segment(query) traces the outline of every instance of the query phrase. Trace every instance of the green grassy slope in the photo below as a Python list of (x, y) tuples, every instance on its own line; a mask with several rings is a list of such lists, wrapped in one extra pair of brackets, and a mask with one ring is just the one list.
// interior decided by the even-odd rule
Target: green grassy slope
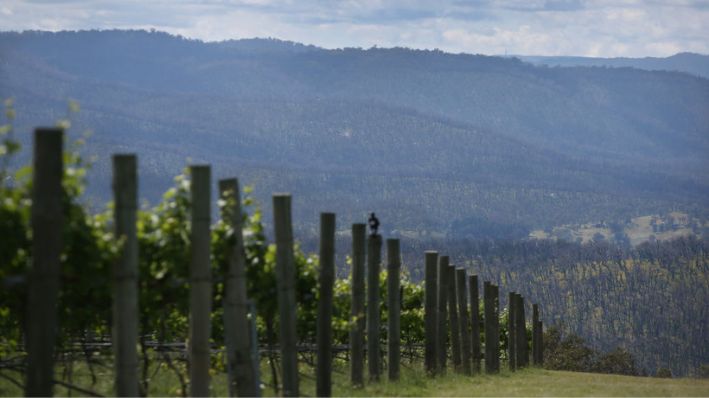
[(363, 390), (354, 390), (336, 385), (334, 393), (338, 395), (371, 396), (705, 396), (709, 395), (709, 380), (687, 379), (664, 379), (585, 373), (554, 371), (539, 369), (530, 369), (513, 373), (504, 372), (498, 376), (479, 376), (471, 378), (453, 374), (433, 379), (424, 377), (422, 373), (407, 370), (402, 381), (397, 383), (384, 383), (369, 385)]
[[(677, 379), (666, 379), (572, 372), (529, 369), (512, 373), (505, 370), (500, 375), (467, 377), (450, 372), (444, 376), (433, 378), (426, 377), (421, 367), (404, 364), (400, 382), (386, 382), (386, 370), (380, 383), (369, 383), (362, 389), (352, 389), (349, 384), (349, 369), (338, 360), (333, 375), (333, 396), (550, 396), (709, 396), (709, 380), (685, 378)], [(110, 367), (96, 366), (97, 383), (91, 388), (91, 379), (83, 362), (75, 362), (73, 368), (72, 383), (104, 395), (113, 395), (111, 388), (113, 377)], [(152, 369), (149, 396), (181, 396), (180, 384), (172, 371), (163, 363), (159, 369)], [(315, 382), (313, 369), (301, 363), (300, 392), (301, 396), (315, 396)], [(212, 396), (227, 396), (225, 373), (212, 372)], [(5, 378), (0, 376), (0, 396), (20, 396), (23, 392)], [(68, 390), (58, 385), (55, 389), (55, 395), (66, 396), (84, 396), (81, 392)], [(270, 381), (268, 366), (264, 362), (262, 368), (263, 381), (267, 385)], [(272, 396), (275, 392), (269, 385), (263, 391), (263, 396)], [(0, 372), (9, 376), (18, 377), (15, 372)], [(62, 379), (63, 369), (58, 369), (57, 378)]]

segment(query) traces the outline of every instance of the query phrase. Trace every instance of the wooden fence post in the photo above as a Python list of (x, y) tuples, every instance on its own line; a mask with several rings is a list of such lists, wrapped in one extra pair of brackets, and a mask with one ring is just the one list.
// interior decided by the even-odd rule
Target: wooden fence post
[(538, 362), (539, 366), (543, 366), (544, 362), (544, 346), (543, 321), (539, 320), (538, 323)]
[(399, 379), (400, 371), (400, 316), (401, 308), (400, 285), (400, 270), (401, 264), (400, 245), (398, 239), (387, 239), (387, 254), (388, 258), (387, 273), (387, 285), (388, 289), (387, 293), (388, 303), (388, 380), (394, 381)]
[(471, 340), (472, 362), (472, 368), (473, 374), (479, 374), (481, 370), (481, 352), (480, 325), (479, 302), (479, 296), (478, 275), (469, 275), (469, 286), (471, 313)]
[(451, 349), (452, 355), (452, 360), (455, 371), (460, 372), (461, 370), (461, 343), (460, 328), (458, 316), (458, 308), (455, 279), (455, 267), (451, 265), (447, 268), (449, 286), (447, 295), (448, 299), (448, 310), (450, 322)]
[(488, 374), (492, 373), (492, 365), (491, 361), (492, 353), (492, 347), (491, 340), (493, 339), (492, 324), (491, 320), (493, 311), (492, 306), (490, 287), (490, 281), (484, 281), (483, 286), (484, 314), (484, 326), (485, 348), (484, 363), (485, 361), (485, 373)]
[(436, 349), (437, 353), (436, 362), (436, 368), (438, 373), (444, 373), (446, 369), (448, 346), (448, 337), (449, 333), (448, 324), (449, 319), (448, 308), (448, 296), (450, 288), (450, 280), (448, 271), (449, 265), (449, 256), (441, 256), (438, 258), (437, 283), (437, 315), (436, 338)]
[(493, 364), (493, 369), (495, 373), (499, 373), (500, 369), (500, 338), (499, 315), (500, 302), (499, 299), (499, 286), (495, 285), (491, 285), (491, 290), (493, 305), (493, 317), (492, 321), (493, 327), (493, 336), (494, 336), (492, 349), (494, 354), (492, 358)]
[(437, 331), (438, 319), (437, 315), (438, 311), (437, 304), (437, 271), (438, 253), (435, 251), (425, 251), (425, 311), (424, 315), (425, 329), (425, 370), (429, 376), (436, 374), (437, 352)]
[(539, 342), (538, 341), (538, 333), (539, 313), (538, 304), (533, 304), (532, 307), (533, 314), (532, 325), (532, 361), (534, 366), (539, 366), (538, 346)]
[(517, 335), (516, 331), (515, 316), (516, 318), (515, 312), (516, 292), (509, 292), (508, 299), (508, 329), (507, 333), (508, 347), (508, 363), (510, 371), (516, 371), (516, 359), (517, 355), (516, 346)]
[(233, 178), (219, 181), (220, 198), (226, 203), (222, 209), (222, 217), (225, 222), (229, 223), (234, 235), (233, 243), (228, 247), (226, 256), (227, 268), (225, 281), (224, 310), (224, 334), (227, 362), (228, 391), (230, 396), (260, 396), (260, 391), (256, 382), (256, 372), (251, 357), (251, 339), (246, 337), (250, 335), (249, 308), (249, 303), (247, 295), (245, 247), (243, 237), (243, 217), (238, 179)]
[(298, 369), (297, 354), (295, 278), (295, 265), (294, 261), (291, 207), (291, 196), (287, 194), (273, 194), (273, 200), (275, 237), (276, 245), (276, 276), (278, 300), (280, 332), (279, 336), (281, 353), (283, 378), (283, 387), (282, 392), (284, 396), (299, 396)]
[(137, 192), (137, 157), (132, 154), (113, 155), (114, 226), (116, 239), (123, 242), (113, 267), (113, 321), (112, 336), (115, 367), (114, 391), (117, 396), (138, 396), (138, 361), (137, 350), (139, 325), (138, 320), (138, 245), (136, 232)]
[(317, 328), (317, 382), (316, 395), (322, 397), (329, 397), (332, 393), (331, 383), (332, 361), (332, 323), (333, 301), (333, 289), (335, 274), (335, 243), (336, 217), (334, 213), (321, 213), (320, 228), (321, 237), (320, 242), (320, 255), (319, 294)]
[(191, 179), (191, 231), (190, 235), (191, 249), (190, 276), (189, 359), (190, 389), (190, 396), (209, 396), (210, 377), (209, 375), (210, 363), (211, 310), (212, 294), (210, 257), (211, 247), (211, 234), (210, 230), (211, 218), (210, 208), (211, 198), (211, 186), (210, 165), (196, 165), (190, 167)]
[[(522, 340), (520, 327), (516, 327), (514, 336), (515, 342), (515, 352), (516, 368), (519, 369), (523, 368), (523, 362), (521, 350), (522, 344)], [(520, 321), (519, 317), (521, 313), (519, 311), (520, 300), (520, 296), (517, 292), (513, 296), (514, 305), (516, 310), (514, 315), (516, 316), (514, 320), (515, 326), (518, 326)]]
[(261, 397), (260, 365), (260, 357), (258, 344), (257, 325), (257, 313), (255, 304), (252, 300), (248, 300), (250, 333), (249, 332), (250, 348), (250, 358), (253, 371), (253, 389), (256, 393), (255, 397)]
[(379, 381), (380, 375), (381, 356), (380, 347), (380, 293), (379, 282), (381, 258), (382, 240), (381, 235), (370, 235), (369, 239), (367, 256), (368, 270), (367, 277), (368, 281), (367, 288), (367, 342), (368, 348), (367, 353), (369, 377), (370, 381)]
[(34, 136), (33, 180), (31, 214), (32, 244), (32, 265), (29, 283), (27, 312), (27, 349), (28, 353), (25, 392), (26, 396), (53, 396), (54, 361), (54, 354), (58, 313), (57, 302), (60, 282), (61, 262), (60, 258), (63, 245), (64, 216), (62, 207), (63, 197), (62, 181), (63, 171), (63, 130), (58, 128), (36, 128)]
[(360, 387), (364, 385), (364, 379), (363, 375), (364, 369), (365, 319), (365, 256), (366, 224), (352, 224), (352, 292), (351, 317), (353, 324), (350, 333), (351, 369), (351, 382), (353, 386)]
[(484, 315), (485, 329), (485, 361), (486, 373), (491, 374), (499, 372), (499, 320), (498, 316), (499, 300), (499, 294), (496, 286), (491, 284), (489, 281), (484, 281), (484, 303), (485, 311)]
[(466, 271), (463, 267), (456, 269), (456, 288), (458, 303), (460, 332), (461, 348), (462, 372), (466, 375), (471, 375), (471, 345), (469, 322), (469, 317), (467, 307)]
[(520, 293), (515, 296), (517, 297), (515, 309), (516, 320), (515, 324), (518, 337), (516, 342), (517, 350), (517, 368), (523, 368), (528, 366), (528, 344), (526, 330), (524, 300)]

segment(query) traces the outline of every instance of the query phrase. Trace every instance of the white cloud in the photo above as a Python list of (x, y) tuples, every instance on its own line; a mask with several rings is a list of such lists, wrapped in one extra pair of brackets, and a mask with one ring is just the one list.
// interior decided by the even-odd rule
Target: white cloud
[(506, 51), (512, 54), (618, 56), (667, 56), (679, 51), (709, 52), (709, 1), (689, 0), (664, 1), (660, 0), (441, 0), (434, 2), (423, 0), (351, 0), (335, 1), (313, 0), (98, 0), (92, 1), (70, 0), (5, 0), (0, 12), (0, 30), (42, 29), (51, 30), (72, 29), (153, 28), (204, 40), (219, 40), (250, 37), (274, 37), (324, 46), (329, 48), (351, 46), (405, 46), (419, 48), (438, 48), (449, 51), (500, 54)]

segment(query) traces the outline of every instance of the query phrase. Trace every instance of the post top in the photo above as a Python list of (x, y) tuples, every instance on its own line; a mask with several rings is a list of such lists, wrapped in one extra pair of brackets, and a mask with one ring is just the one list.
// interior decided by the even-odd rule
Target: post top
[(238, 179), (234, 177), (230, 178), (219, 179), (219, 184), (236, 184), (238, 181)]
[(64, 129), (60, 127), (36, 127), (35, 130), (35, 134), (60, 134), (64, 132)]
[(137, 155), (134, 153), (115, 153), (111, 156), (113, 156), (113, 158), (135, 158)]

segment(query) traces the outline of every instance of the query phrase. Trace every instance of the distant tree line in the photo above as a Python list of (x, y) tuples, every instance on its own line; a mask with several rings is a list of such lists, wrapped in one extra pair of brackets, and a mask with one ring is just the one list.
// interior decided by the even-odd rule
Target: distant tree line
[[(544, 324), (560, 326), (567, 336), (573, 334), (581, 338), (594, 350), (609, 351), (621, 346), (634, 357), (637, 372), (653, 374), (659, 369), (668, 368), (673, 375), (700, 375), (702, 365), (709, 363), (709, 307), (709, 239), (689, 236), (668, 241), (647, 242), (636, 247), (618, 245), (603, 241), (584, 244), (563, 241), (537, 240), (514, 241), (506, 240), (455, 240), (419, 242), (409, 242), (404, 253), (412, 253), (424, 247), (445, 247), (451, 255), (451, 261), (469, 267), (472, 271), (499, 283), (501, 287), (517, 291), (537, 302), (543, 303)], [(573, 365), (585, 369), (592, 368), (590, 361), (584, 365)], [(410, 271), (415, 278), (419, 276), (418, 271)], [(405, 258), (410, 265), (416, 258)]]

